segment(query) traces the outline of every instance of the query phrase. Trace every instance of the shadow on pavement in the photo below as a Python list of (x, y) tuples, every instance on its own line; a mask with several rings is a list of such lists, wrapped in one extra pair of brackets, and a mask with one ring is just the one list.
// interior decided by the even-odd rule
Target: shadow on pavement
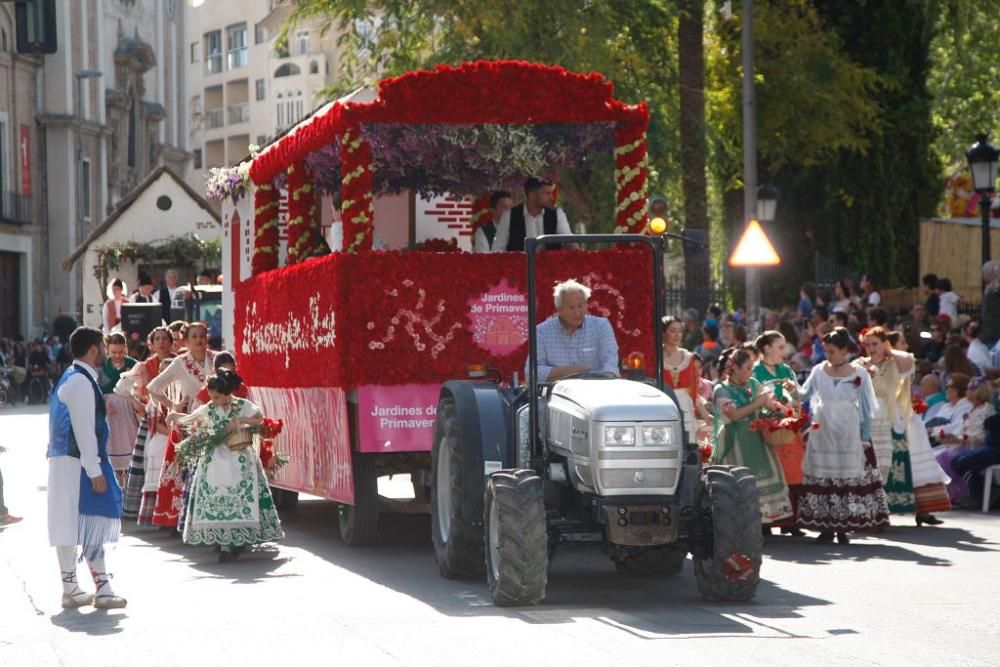
[(128, 616), (119, 609), (112, 612), (85, 607), (83, 612), (79, 609), (65, 609), (49, 618), (52, 624), (74, 633), (81, 633), (94, 636), (104, 636), (117, 634), (123, 631), (120, 622)]
[(828, 601), (786, 590), (769, 581), (762, 581), (755, 601), (719, 604), (704, 601), (698, 593), (690, 559), (681, 574), (666, 579), (619, 576), (609, 558), (596, 548), (567, 548), (557, 551), (551, 564), (546, 600), (541, 606), (516, 609), (494, 607), (484, 580), (448, 580), (439, 576), (430, 539), (430, 516), (420, 515), (385, 514), (380, 517), (378, 544), (370, 548), (351, 548), (341, 543), (336, 530), (337, 512), (334, 503), (302, 500), (296, 511), (282, 516), (287, 545), (302, 549), (371, 581), (418, 600), (449, 616), (501, 616), (517, 618), (528, 623), (552, 624), (583, 623), (593, 632), (612, 629), (648, 639), (685, 637), (754, 636), (790, 637), (795, 635), (768, 622), (803, 618), (798, 610), (808, 606), (829, 605)]
[(126, 534), (147, 546), (163, 552), (175, 555), (184, 560), (194, 569), (205, 574), (193, 577), (197, 579), (228, 579), (234, 584), (250, 584), (269, 579), (302, 576), (294, 573), (275, 574), (274, 571), (287, 562), (289, 558), (281, 555), (280, 547), (272, 544), (259, 545), (243, 551), (238, 560), (230, 563), (218, 563), (218, 552), (210, 547), (200, 547), (185, 545), (180, 537), (171, 532), (147, 528), (130, 528)]

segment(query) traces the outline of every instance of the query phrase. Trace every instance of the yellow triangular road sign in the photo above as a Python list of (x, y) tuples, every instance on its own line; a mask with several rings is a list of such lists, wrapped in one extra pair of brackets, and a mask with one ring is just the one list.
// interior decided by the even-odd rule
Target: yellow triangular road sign
[(750, 220), (745, 230), (729, 260), (730, 266), (735, 267), (760, 266), (774, 266), (781, 264), (781, 259), (770, 242), (757, 220)]

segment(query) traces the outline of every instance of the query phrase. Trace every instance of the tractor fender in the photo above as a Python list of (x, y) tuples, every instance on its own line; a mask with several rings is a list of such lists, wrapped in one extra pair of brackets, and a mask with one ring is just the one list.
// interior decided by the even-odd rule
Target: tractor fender
[(514, 447), (509, 441), (510, 407), (503, 393), (494, 383), (480, 381), (452, 380), (442, 386), (441, 397), (450, 396), (455, 402), (460, 427), (463, 465), (462, 476), (466, 486), (462, 510), (463, 518), (479, 525), (483, 519), (485, 484), (486, 477), (497, 470), (514, 467)]

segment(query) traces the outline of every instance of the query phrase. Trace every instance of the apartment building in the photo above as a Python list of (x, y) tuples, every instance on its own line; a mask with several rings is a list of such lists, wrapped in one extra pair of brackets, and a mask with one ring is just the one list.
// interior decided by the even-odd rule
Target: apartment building
[(193, 158), (186, 180), (197, 190), (203, 191), (209, 168), (234, 165), (247, 156), (249, 144), (263, 145), (304, 117), (322, 103), (317, 94), (332, 81), (331, 73), (336, 71), (336, 48), (334, 35), (321, 36), (317, 27), (300, 26), (291, 34), (287, 48), (279, 52), (275, 50), (275, 40), (292, 7), (272, 0), (207, 0), (188, 9), (187, 34), (189, 139)]

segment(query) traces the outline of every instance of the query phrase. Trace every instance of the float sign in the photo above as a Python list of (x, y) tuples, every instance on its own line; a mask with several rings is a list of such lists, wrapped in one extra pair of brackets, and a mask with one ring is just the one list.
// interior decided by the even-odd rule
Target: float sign
[(468, 301), (470, 325), (469, 329), (477, 345), (497, 356), (506, 356), (520, 348), (527, 340), (528, 305), (525, 294), (511, 286), (504, 277), (498, 285)]
[(416, 451), (430, 451), (432, 447), (434, 426), (441, 385), (411, 384), (413, 385), (381, 386), (369, 385), (358, 387), (358, 418), (360, 441), (360, 451), (366, 453)]

